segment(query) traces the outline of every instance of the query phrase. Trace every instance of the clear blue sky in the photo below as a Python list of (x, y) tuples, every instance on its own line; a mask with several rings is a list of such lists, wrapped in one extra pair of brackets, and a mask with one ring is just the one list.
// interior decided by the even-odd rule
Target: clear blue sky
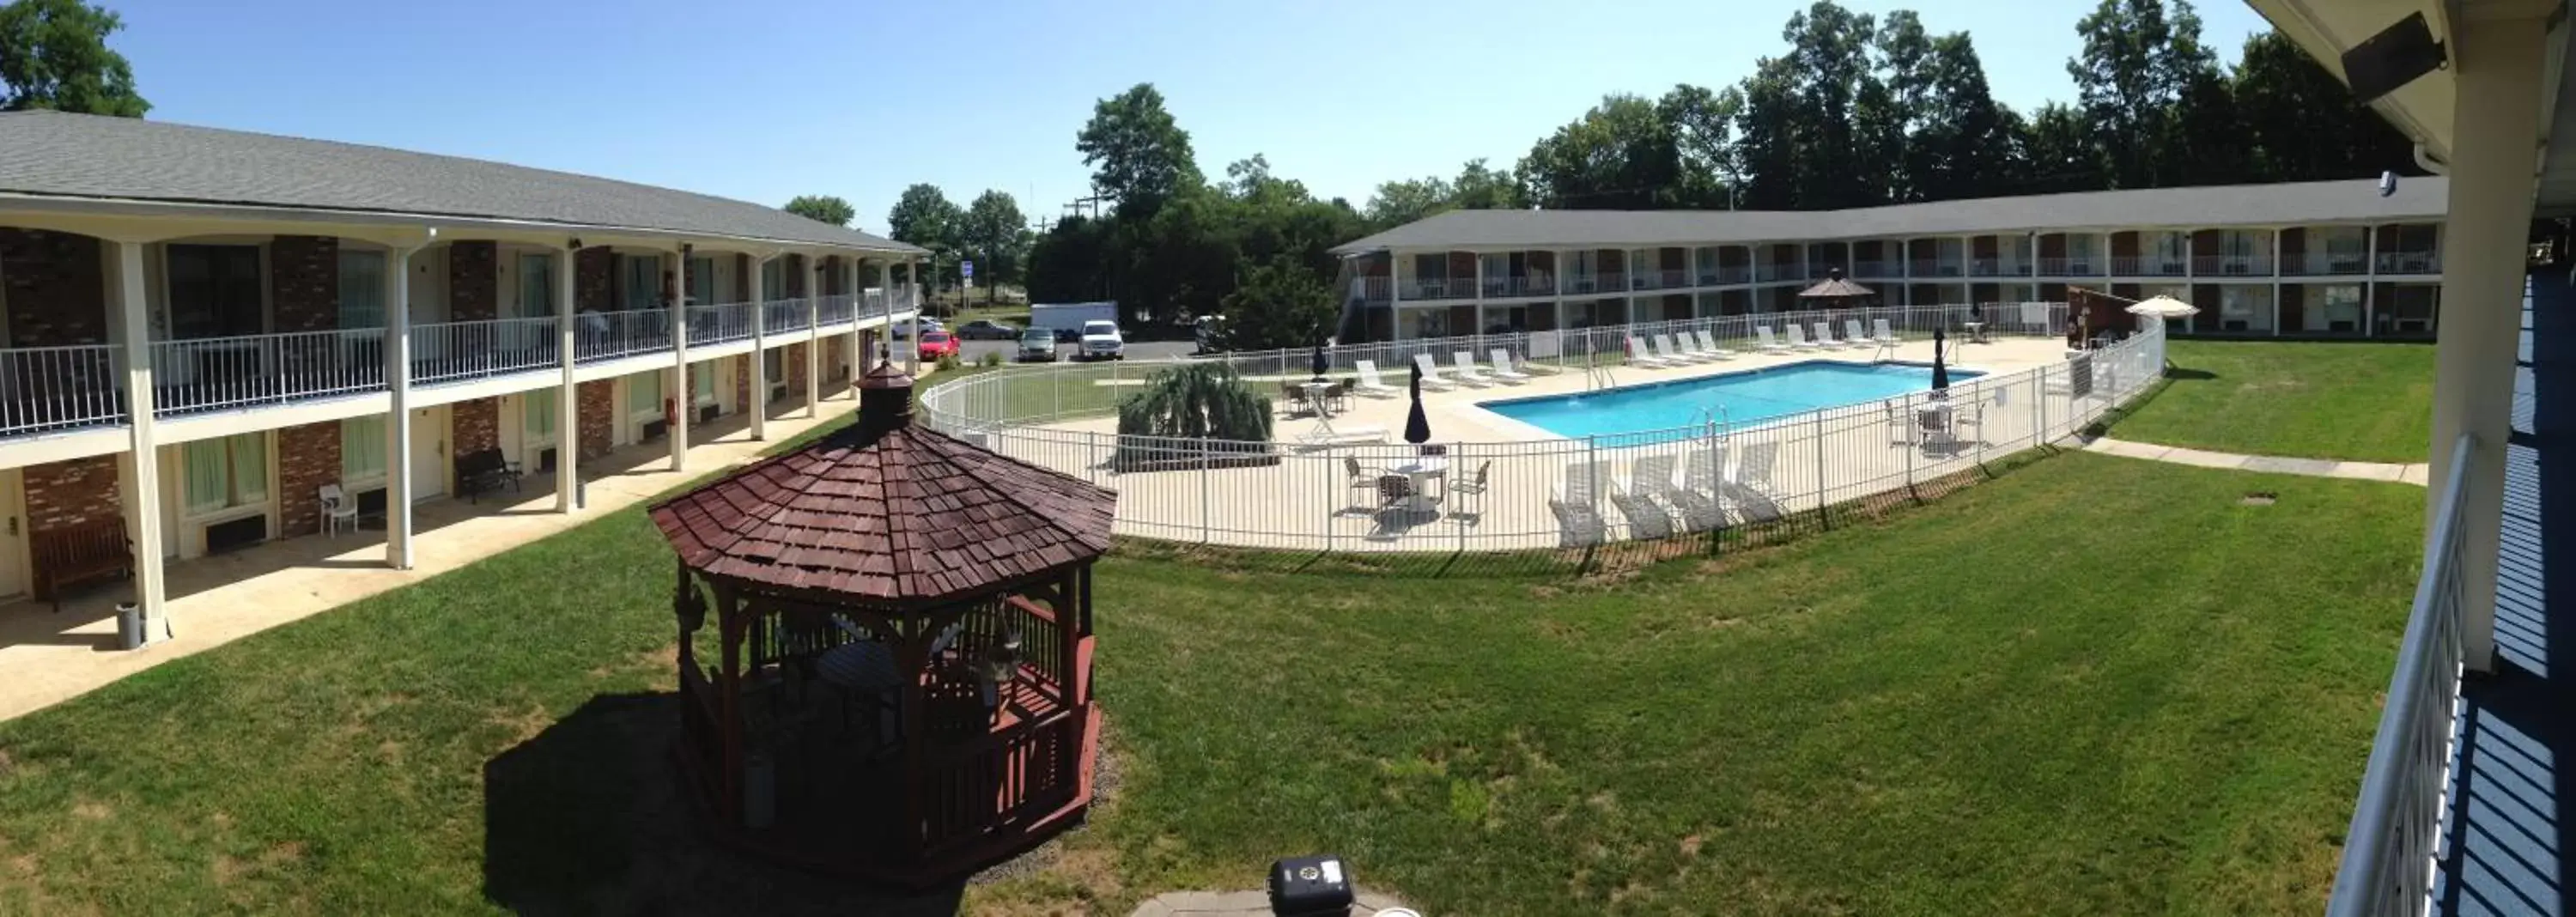
[[(1380, 180), (1452, 173), (1474, 156), (1506, 165), (1610, 91), (1655, 95), (1679, 81), (1721, 87), (1741, 80), (1758, 57), (1784, 52), (1780, 27), (1803, 2), (1764, 0), (1519, 3), (1515, 0), (1264, 3), (1224, 0), (906, 3), (807, 0), (361, 3), (296, 0), (105, 0), (128, 24), (112, 44), (132, 60), (152, 118), (478, 157), (689, 189), (776, 205), (799, 193), (839, 194), (857, 206), (860, 227), (882, 232), (887, 208), (908, 183), (935, 182), (961, 205), (987, 187), (1012, 192), (1030, 217), (1055, 214), (1089, 185), (1072, 140), (1096, 100), (1144, 80), (1159, 85), (1211, 177), (1233, 160), (1265, 152), (1276, 173), (1361, 206)], [(1912, 3), (1846, 2), (1857, 11), (1915, 8), (1932, 32), (1970, 31), (1999, 98), (2020, 110), (2074, 94), (2063, 64), (2078, 48), (2072, 26), (2093, 4), (2074, 0), (1924, 0)], [(2214, 0), (2201, 8), (2207, 39), (2229, 63), (2263, 21), (2237, 0)]]

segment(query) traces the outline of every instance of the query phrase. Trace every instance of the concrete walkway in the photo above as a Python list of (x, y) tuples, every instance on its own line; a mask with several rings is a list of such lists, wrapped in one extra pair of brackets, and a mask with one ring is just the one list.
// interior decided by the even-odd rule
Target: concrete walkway
[(524, 493), (484, 499), (479, 505), (445, 498), (421, 504), (415, 510), (415, 569), (386, 568), (383, 532), (287, 538), (212, 557), (172, 563), (167, 569), (168, 618), (175, 638), (137, 651), (118, 650), (114, 604), (129, 597), (129, 589), (90, 589), (53, 612), (47, 603), (19, 602), (0, 606), (0, 714), (3, 721), (67, 700), (144, 669), (432, 576), (555, 534), (640, 502), (696, 477), (742, 464), (770, 444), (851, 414), (857, 403), (846, 390), (826, 395), (816, 416), (808, 417), (801, 403), (773, 406), (767, 442), (750, 440), (745, 416), (727, 417), (698, 430), (684, 473), (670, 472), (667, 444), (632, 445), (581, 465), (586, 505), (568, 515), (555, 513), (551, 472), (528, 476)]
[(2135, 442), (2099, 437), (2085, 442), (2083, 448), (2090, 451), (2125, 457), (2210, 468), (2406, 483), (2423, 486), (2428, 484), (2428, 465), (2421, 463), (2403, 464), (2247, 455)]
[[(1166, 893), (1143, 903), (1129, 917), (1266, 917), (1273, 914), (1266, 889), (1231, 892), (1184, 891)], [(1396, 899), (1362, 888), (1354, 889), (1355, 902), (1348, 912), (1353, 917), (1368, 917), (1390, 909), (1403, 907)]]

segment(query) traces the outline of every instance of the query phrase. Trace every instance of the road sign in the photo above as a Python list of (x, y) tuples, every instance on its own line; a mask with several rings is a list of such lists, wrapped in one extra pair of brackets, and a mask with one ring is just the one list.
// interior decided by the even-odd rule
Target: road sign
[(974, 275), (974, 263), (970, 260), (961, 260), (960, 267), (961, 274), (963, 278), (971, 279)]

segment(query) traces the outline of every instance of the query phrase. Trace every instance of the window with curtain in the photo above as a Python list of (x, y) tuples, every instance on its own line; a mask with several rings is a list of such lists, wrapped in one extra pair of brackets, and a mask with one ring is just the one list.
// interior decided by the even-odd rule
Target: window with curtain
[(265, 434), (251, 433), (188, 443), (182, 447), (184, 504), (188, 515), (201, 516), (262, 503), (267, 499), (268, 466)]
[(380, 328), (385, 326), (386, 255), (382, 252), (344, 249), (338, 251), (338, 326), (344, 329)]
[(350, 490), (359, 489), (358, 485), (382, 480), (387, 472), (387, 417), (377, 416), (345, 419), (341, 422), (342, 486)]
[(555, 389), (540, 389), (525, 393), (522, 398), (525, 446), (532, 449), (551, 445), (556, 442), (556, 437), (559, 391)]
[(693, 403), (699, 405), (715, 404), (716, 400), (716, 366), (710, 362), (693, 366), (689, 370), (692, 381)]
[(784, 299), (784, 258), (767, 260), (761, 267), (761, 297), (764, 301)]
[(691, 303), (698, 305), (712, 305), (717, 303), (714, 259), (707, 257), (694, 257), (689, 260), (687, 270), (688, 277), (687, 294)]
[(784, 348), (773, 348), (764, 351), (762, 357), (765, 380), (772, 388), (782, 388), (786, 385), (784, 354)]
[(2356, 284), (2333, 284), (2308, 287), (2308, 306), (2302, 310), (2302, 322), (2306, 331), (2356, 332), (2362, 329), (2362, 288)]
[(554, 256), (541, 254), (521, 254), (518, 258), (519, 293), (517, 317), (545, 317), (555, 315), (554, 292)]
[(640, 373), (629, 378), (628, 390), (630, 413), (636, 415), (652, 414), (659, 415), (663, 407), (663, 377), (660, 371)]
[(659, 256), (620, 255), (621, 307), (623, 311), (646, 311), (661, 307), (662, 280)]
[(264, 330), (264, 294), (260, 268), (261, 254), (257, 246), (229, 245), (173, 245), (167, 247), (166, 257), (170, 338), (193, 339), (261, 334)]

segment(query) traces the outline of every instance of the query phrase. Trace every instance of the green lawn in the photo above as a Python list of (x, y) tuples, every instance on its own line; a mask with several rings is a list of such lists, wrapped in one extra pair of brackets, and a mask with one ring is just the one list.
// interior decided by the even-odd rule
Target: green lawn
[[(1296, 574), (1173, 559), (1131, 546), (1103, 565), (1097, 580), (1100, 682), (1117, 758), (1115, 798), (1041, 870), (965, 891), (976, 912), (1118, 914), (1163, 889), (1257, 887), (1271, 857), (1326, 849), (1350, 856), (1363, 882), (1396, 890), (1429, 913), (2125, 913), (2312, 914), (2323, 902), (2412, 586), (2423, 490), (2393, 485), (2209, 471), (2076, 453), (2037, 462), (1925, 508), (1776, 547), (1583, 580), (1498, 569), (1451, 577), (1373, 572), (1354, 561)], [(769, 911), (798, 910), (792, 885), (746, 884), (740, 867), (678, 864), (662, 851), (673, 831), (614, 814), (630, 800), (668, 797), (656, 745), (628, 734), (668, 728), (670, 554), (639, 511), (629, 511), (415, 586), (152, 669), (77, 700), (0, 726), (0, 913), (342, 913), (695, 911), (713, 886)], [(2275, 506), (2240, 506), (2247, 490), (2277, 491)]]
[(2435, 349), (2427, 344), (2176, 340), (2168, 344), (2169, 384), (2165, 390), (2111, 429), (2111, 435), (2128, 440), (2253, 454), (2397, 462), (2425, 462), (2429, 440)]

